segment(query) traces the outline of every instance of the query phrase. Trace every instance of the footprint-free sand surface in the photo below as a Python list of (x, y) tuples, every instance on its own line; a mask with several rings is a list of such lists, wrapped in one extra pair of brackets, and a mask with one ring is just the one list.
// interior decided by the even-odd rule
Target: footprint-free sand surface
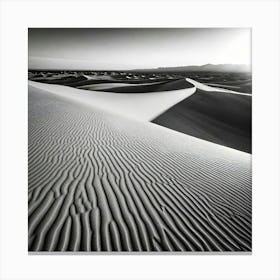
[[(54, 92), (59, 96), (69, 98), (78, 102), (82, 102), (90, 106), (94, 109), (97, 107), (109, 112), (113, 112), (117, 114), (125, 116), (129, 118), (144, 121), (148, 121), (152, 120), (176, 104), (193, 94), (196, 90), (195, 86), (187, 82), (184, 83), (187, 88), (170, 90), (172, 89), (167, 86), (161, 86), (167, 91), (155, 91), (143, 93), (124, 93), (112, 92), (94, 91), (74, 88), (62, 85), (38, 83), (39, 82), (29, 81), (29, 85), (37, 88)], [(140, 85), (140, 89), (146, 86)], [(173, 82), (171, 86), (174, 86)]]
[(110, 113), (93, 102), (90, 104), (77, 94), (60, 94), (55, 86), (46, 90), (35, 87), (29, 82), (29, 118), (28, 179), (29, 251), (80, 251), (89, 252), (134, 251), (138, 252), (169, 251), (251, 251), (251, 155), (174, 131), (151, 123), (135, 120)]
[(209, 141), (246, 152), (251, 154), (252, 120), (252, 95), (232, 92), (222, 89), (218, 89), (190, 80), (196, 87), (196, 93), (173, 106), (154, 119), (153, 122), (160, 125)]

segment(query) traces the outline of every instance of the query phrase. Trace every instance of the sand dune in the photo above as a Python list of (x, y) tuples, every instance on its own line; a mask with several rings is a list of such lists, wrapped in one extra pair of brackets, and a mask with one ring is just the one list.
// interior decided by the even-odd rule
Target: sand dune
[(102, 92), (98, 91), (91, 91), (73, 88), (59, 85), (39, 83), (38, 82), (28, 81), (29, 84), (37, 88), (54, 91), (57, 95), (70, 98), (75, 101), (82, 102), (95, 108), (98, 107), (104, 110), (123, 115), (133, 119), (148, 121), (152, 120), (177, 103), (193, 94), (196, 90), (194, 86), (192, 87), (182, 89), (165, 91), (133, 94), (129, 93)]
[(225, 93), (225, 92), (234, 94), (239, 95), (250, 96), (251, 98), (251, 94), (247, 93), (243, 93), (235, 91), (230, 90), (225, 88), (219, 87), (215, 87), (211, 86), (201, 83), (189, 78), (186, 78), (186, 80), (192, 84), (197, 88), (206, 91), (212, 91)]
[(186, 79), (179, 79), (177, 80), (166, 80), (164, 81), (145, 84), (142, 83), (137, 85), (129, 85), (121, 86), (118, 84), (114, 85), (112, 88), (108, 88), (104, 91), (108, 92), (123, 93), (129, 93), (133, 94), (142, 93), (161, 92), (162, 96), (163, 92), (168, 91), (174, 92), (176, 90), (182, 90), (191, 88), (195, 88), (193, 84), (186, 81)]
[(100, 91), (120, 93), (143, 93), (163, 91), (169, 91), (190, 88), (195, 86), (191, 83), (187, 82), (185, 78), (177, 79), (157, 79), (153, 80), (149, 79), (124, 79), (126, 80), (115, 79), (107, 75), (97, 76), (82, 75), (78, 76), (72, 74), (68, 76), (61, 75), (61, 78), (57, 77), (33, 77), (32, 80), (36, 82), (44, 83), (49, 84), (56, 84), (94, 91)]
[(195, 94), (175, 105), (153, 120), (154, 123), (209, 141), (246, 152), (251, 153), (251, 141), (252, 119), (252, 94), (247, 94), (233, 93), (220, 88), (218, 91), (214, 88), (200, 84), (201, 83), (190, 81), (197, 86)]
[(62, 95), (56, 86), (49, 88), (53, 93), (48, 92), (29, 85), (29, 148), (28, 152), (29, 188), (28, 196), (29, 204), (29, 251), (251, 251), (251, 155), (185, 135), (147, 122), (140, 122), (105, 112), (102, 108), (94, 107), (94, 103), (86, 105), (86, 102), (72, 93)]
[(117, 82), (119, 83), (107, 83), (95, 84), (91, 84), (80, 86), (79, 86), (76, 88), (91, 90), (100, 90), (105, 91), (110, 90), (108, 91), (113, 91), (114, 88), (119, 88), (132, 87), (134, 90), (135, 88), (136, 87), (141, 87), (149, 85), (149, 86), (153, 85), (157, 85), (163, 83), (163, 82), (144, 83), (139, 84), (121, 83)]
[(250, 95), (252, 90), (251, 87), (251, 82), (244, 82), (236, 85), (233, 82), (232, 84), (228, 83), (223, 84), (207, 83), (208, 86), (214, 86), (214, 87), (227, 89), (229, 90), (240, 91), (248, 92)]

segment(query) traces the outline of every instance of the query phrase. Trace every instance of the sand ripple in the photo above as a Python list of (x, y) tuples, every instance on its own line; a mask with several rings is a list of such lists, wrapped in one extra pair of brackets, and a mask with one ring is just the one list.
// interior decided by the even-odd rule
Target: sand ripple
[(30, 87), (29, 92), (29, 150), (28, 154), (29, 186), (28, 196), (29, 204), (29, 251), (251, 251), (251, 155), (201, 140), (149, 123), (143, 123), (112, 115), (65, 98)]

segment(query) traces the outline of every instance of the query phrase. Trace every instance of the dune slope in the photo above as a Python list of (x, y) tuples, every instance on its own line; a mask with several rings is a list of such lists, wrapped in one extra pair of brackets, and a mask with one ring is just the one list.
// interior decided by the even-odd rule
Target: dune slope
[(149, 123), (134, 121), (108, 113), (102, 110), (70, 98), (29, 86), (29, 147), (28, 151), (29, 251), (224, 251), (251, 251), (251, 155), (201, 140)]
[(252, 108), (251, 107), (251, 96), (226, 92), (207, 91), (197, 88), (195, 94), (175, 105), (153, 120), (152, 122), (171, 129), (209, 141), (246, 152), (251, 153)]

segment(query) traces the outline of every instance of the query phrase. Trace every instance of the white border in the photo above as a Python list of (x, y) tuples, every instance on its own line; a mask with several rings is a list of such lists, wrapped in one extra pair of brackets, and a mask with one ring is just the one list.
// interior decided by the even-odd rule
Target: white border
[[(279, 221), (279, 169), (279, 93), (279, 1), (273, 1), (152, 1), (103, 2), (77, 1), (21, 1), (1, 1), (1, 169), (1, 208), (0, 279), (7, 279), (162, 279), (213, 279), (217, 280), (236, 279), (280, 279), (279, 264)], [(69, 256), (61, 255), (28, 255), (27, 250), (27, 87), (27, 27), (125, 27), (252, 27), (253, 33), (253, 190), (253, 255), (247, 255), (144, 255), (120, 255), (116, 256), (76, 255)]]

